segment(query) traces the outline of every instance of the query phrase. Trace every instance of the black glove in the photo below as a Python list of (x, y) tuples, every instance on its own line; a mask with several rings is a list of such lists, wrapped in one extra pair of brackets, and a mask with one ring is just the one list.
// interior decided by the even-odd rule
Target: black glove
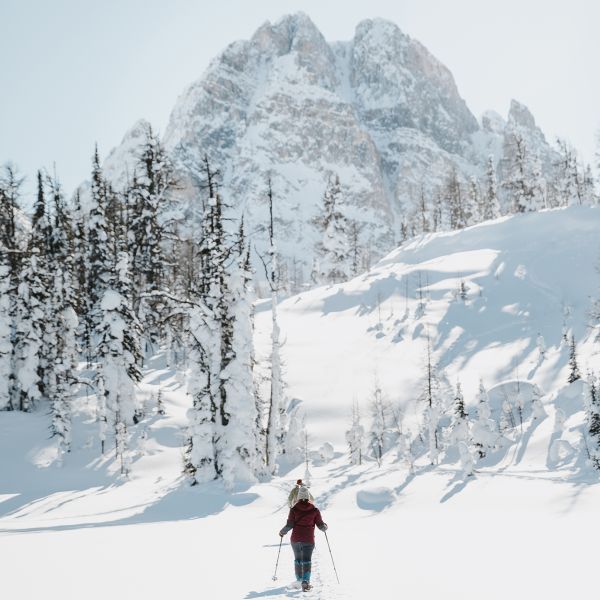
[(281, 530), (279, 533), (279, 535), (282, 539), (283, 538), (286, 532), (283, 531), (285, 530)]

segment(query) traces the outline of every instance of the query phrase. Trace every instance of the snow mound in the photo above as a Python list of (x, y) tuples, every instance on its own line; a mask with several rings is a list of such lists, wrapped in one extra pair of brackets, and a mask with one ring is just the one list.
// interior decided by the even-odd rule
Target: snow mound
[(362, 489), (356, 492), (356, 502), (359, 508), (371, 511), (380, 512), (392, 504), (395, 497), (392, 489), (385, 487), (377, 487), (373, 488)]

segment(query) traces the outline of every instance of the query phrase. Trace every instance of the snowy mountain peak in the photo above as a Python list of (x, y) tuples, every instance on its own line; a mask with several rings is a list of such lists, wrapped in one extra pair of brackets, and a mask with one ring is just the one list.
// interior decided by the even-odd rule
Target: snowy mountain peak
[(451, 73), (443, 64), (430, 54), (424, 46), (403, 33), (394, 23), (380, 19), (362, 21), (357, 28), (353, 43), (352, 82), (367, 118), (375, 117), (377, 128), (393, 126), (415, 128), (431, 138), (442, 148), (450, 152), (462, 153), (468, 135), (478, 128), (477, 122), (460, 96)]
[[(265, 249), (266, 181), (270, 176), (276, 198), (277, 246), (287, 270), (298, 272), (298, 282), (308, 279), (319, 234), (313, 221), (321, 208), (325, 187), (332, 174), (339, 177), (345, 216), (360, 223), (359, 245), (368, 248), (366, 262), (384, 255), (402, 236), (403, 226), (415, 215), (421, 188), (431, 197), (446, 183), (449, 173), (455, 169), (463, 181), (482, 174), (489, 154), (495, 155), (500, 176), (506, 172), (512, 155), (511, 135), (515, 128), (523, 131), (530, 149), (542, 158), (544, 168), (551, 168), (553, 157), (545, 139), (527, 108), (513, 101), (507, 124), (499, 115), (485, 114), (480, 126), (458, 90), (451, 72), (419, 42), (411, 38), (392, 22), (377, 18), (360, 21), (351, 40), (329, 43), (306, 13), (298, 12), (261, 25), (249, 40), (234, 42), (212, 61), (203, 75), (182, 94), (172, 112), (164, 139), (179, 171), (184, 207), (199, 193), (199, 164), (206, 153), (223, 176), (222, 191), (236, 216), (244, 214), (258, 251)], [(137, 126), (126, 137), (116, 155), (130, 156)], [(129, 161), (125, 159), (121, 173), (115, 172), (114, 180), (125, 182)]]
[(292, 55), (293, 59), (291, 64), (284, 60), (270, 66), (282, 75), (288, 76), (290, 81), (295, 82), (301, 80), (309, 84), (321, 85), (329, 89), (333, 88), (337, 81), (334, 69), (334, 58), (330, 47), (321, 33), (312, 21), (306, 14), (301, 12), (285, 16), (273, 24), (268, 21), (260, 27), (251, 39), (252, 46), (261, 54), (263, 59), (270, 58), (271, 60)]
[(409, 37), (402, 32), (398, 25), (388, 20), (381, 18), (363, 19), (358, 23), (355, 29), (354, 42), (360, 41), (366, 38), (370, 38), (372, 44), (382, 46), (390, 45), (395, 46), (402, 45), (406, 46), (409, 42)]
[(303, 12), (296, 13), (284, 16), (273, 24), (267, 20), (255, 33), (252, 37), (252, 42), (257, 44), (263, 48), (267, 48), (271, 44), (278, 48), (281, 55), (294, 50), (302, 49), (303, 43), (312, 42), (325, 41), (321, 33), (310, 18)]
[(543, 134), (536, 124), (534, 117), (527, 106), (513, 99), (511, 101), (508, 117), (508, 124), (533, 131), (538, 132), (543, 136)]

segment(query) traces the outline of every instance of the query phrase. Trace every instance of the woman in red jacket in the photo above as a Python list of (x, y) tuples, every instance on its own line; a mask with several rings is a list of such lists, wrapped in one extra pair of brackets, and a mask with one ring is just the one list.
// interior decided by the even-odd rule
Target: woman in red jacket
[(295, 572), (297, 581), (301, 582), (303, 592), (311, 589), (310, 581), (311, 571), (311, 559), (315, 544), (314, 533), (315, 525), (324, 532), (328, 526), (323, 522), (320, 512), (310, 501), (310, 495), (308, 489), (304, 486), (300, 486), (298, 493), (298, 502), (290, 509), (286, 525), (278, 534), (282, 537), (292, 530), (291, 543), (295, 559)]

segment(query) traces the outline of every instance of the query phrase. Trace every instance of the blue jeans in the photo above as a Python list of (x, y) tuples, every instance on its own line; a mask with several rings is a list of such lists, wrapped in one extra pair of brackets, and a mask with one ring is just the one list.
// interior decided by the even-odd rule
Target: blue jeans
[(295, 542), (291, 544), (294, 554), (295, 560), (294, 560), (296, 580), (309, 582), (311, 575), (311, 558), (315, 546), (313, 543)]

